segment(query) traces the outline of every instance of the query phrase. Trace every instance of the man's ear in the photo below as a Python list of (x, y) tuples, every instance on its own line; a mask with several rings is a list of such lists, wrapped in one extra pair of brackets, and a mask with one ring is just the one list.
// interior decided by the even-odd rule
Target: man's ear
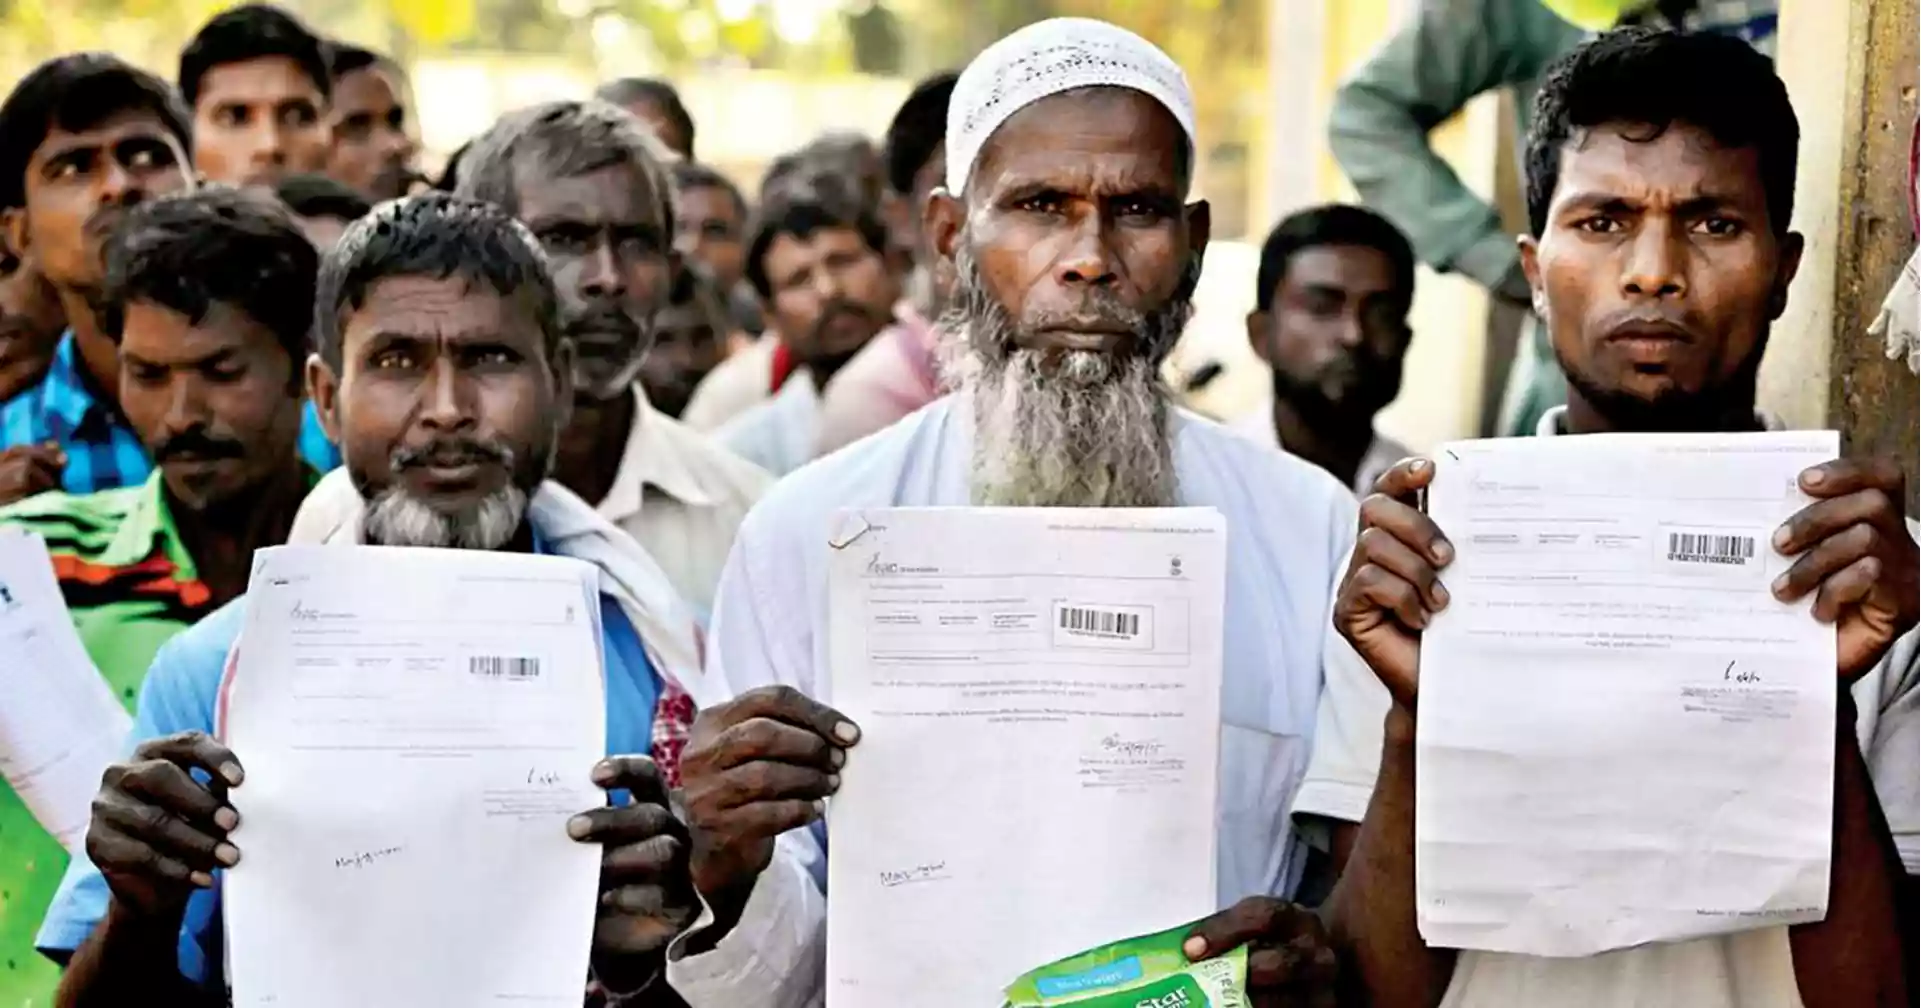
[(1271, 366), (1270, 352), (1268, 335), (1271, 323), (1271, 313), (1256, 308), (1246, 316), (1246, 329), (1250, 347), (1259, 359)]
[(1797, 273), (1805, 248), (1805, 238), (1797, 232), (1790, 231), (1781, 238), (1781, 254), (1774, 285), (1770, 295), (1769, 311), (1771, 320), (1778, 320), (1784, 312), (1791, 283)]
[(965, 223), (965, 206), (942, 186), (931, 191), (923, 211), (923, 228), (931, 248), (942, 261), (952, 263), (957, 256), (959, 239)]
[(1538, 241), (1532, 235), (1524, 233), (1517, 237), (1517, 246), (1521, 265), (1530, 289), (1531, 308), (1536, 317), (1545, 318), (1547, 306), (1544, 286), (1538, 257), (1539, 253)]
[(0, 228), (4, 228), (4, 238), (7, 250), (17, 257), (24, 259), (30, 250), (27, 223), (27, 214), (25, 208), (10, 208), (0, 213)]
[(337, 446), (341, 443), (338, 411), (339, 401), (339, 388), (338, 375), (319, 353), (309, 354), (305, 367), (305, 377), (307, 397), (314, 405), (324, 433), (329, 441)]

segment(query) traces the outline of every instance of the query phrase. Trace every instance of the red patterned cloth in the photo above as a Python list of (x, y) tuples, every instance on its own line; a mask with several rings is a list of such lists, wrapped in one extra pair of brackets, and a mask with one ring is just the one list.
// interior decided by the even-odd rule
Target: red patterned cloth
[(691, 697), (671, 682), (663, 682), (661, 696), (657, 707), (652, 739), (652, 756), (661, 773), (662, 779), (668, 788), (679, 788), (681, 781), (679, 767), (681, 756), (687, 744), (696, 709)]

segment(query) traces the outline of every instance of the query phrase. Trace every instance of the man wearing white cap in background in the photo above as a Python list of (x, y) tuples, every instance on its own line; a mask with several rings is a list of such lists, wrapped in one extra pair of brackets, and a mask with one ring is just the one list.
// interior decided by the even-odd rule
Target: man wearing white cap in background
[(1228, 520), (1219, 849), (1219, 906), (1232, 908), (1198, 926), (1187, 950), (1198, 959), (1251, 943), (1250, 980), (1258, 1004), (1277, 994), (1310, 1005), (1330, 997), (1334, 961), (1309, 913), (1287, 903), (1308, 873), (1308, 849), (1291, 831), (1286, 813), (1308, 757), (1332, 593), (1357, 525), (1352, 493), (1314, 465), (1259, 447), (1172, 405), (1155, 376), (1182, 328), (1210, 229), (1207, 204), (1187, 201), (1195, 163), (1193, 99), (1181, 70), (1151, 43), (1105, 22), (1061, 18), (1026, 27), (985, 50), (960, 76), (948, 110), (946, 181), (925, 215), (931, 243), (959, 280), (942, 325), (947, 375), (956, 392), (878, 434), (801, 469), (776, 486), (746, 518), (719, 587), (701, 715), (683, 757), (684, 811), (693, 831), (692, 871), (714, 919), (681, 940), (669, 978), (695, 1008), (808, 1005), (820, 1001), (824, 950), (826, 836), (819, 801), (835, 791), (840, 766), (862, 758), (858, 728), (831, 708), (825, 655), (827, 530), (837, 509), (897, 506), (1215, 506)]

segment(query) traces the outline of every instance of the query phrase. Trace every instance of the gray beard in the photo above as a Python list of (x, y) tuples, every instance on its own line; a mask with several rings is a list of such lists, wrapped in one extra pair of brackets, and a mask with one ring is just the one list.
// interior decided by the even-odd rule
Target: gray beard
[(1016, 339), (1025, 329), (985, 289), (963, 236), (953, 300), (941, 320), (944, 376), (951, 387), (970, 400), (974, 411), (974, 440), (970, 480), (972, 503), (989, 506), (1082, 507), (1168, 507), (1178, 500), (1166, 392), (1157, 373), (1192, 311), (1182, 298), (1145, 317), (1114, 304), (1101, 306), (1140, 335), (1137, 354), (1123, 357), (1091, 350), (1051, 354), (1018, 346)]
[(504, 546), (519, 528), (528, 504), (528, 495), (518, 487), (509, 486), (483, 499), (476, 507), (458, 514), (443, 513), (412, 497), (396, 486), (381, 492), (374, 500), (364, 504), (362, 527), (363, 541), (371, 545), (494, 550)]

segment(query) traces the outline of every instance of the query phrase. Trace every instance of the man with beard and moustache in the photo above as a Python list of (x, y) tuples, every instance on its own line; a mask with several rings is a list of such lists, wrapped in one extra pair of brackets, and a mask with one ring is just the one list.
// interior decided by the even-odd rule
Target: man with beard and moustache
[[(0, 488), (19, 493), (56, 486), (73, 494), (140, 484), (151, 474), (152, 462), (119, 408), (117, 346), (102, 328), (103, 245), (128, 210), (156, 196), (192, 189), (194, 182), (185, 152), (192, 144), (191, 118), (173, 87), (107, 54), (82, 53), (49, 60), (22, 79), (0, 108), (0, 207), (7, 207), (8, 247), (35, 263), (54, 289), (69, 327), (44, 378), (0, 407), (0, 449), (10, 449), (0, 460)], [(315, 466), (324, 468), (329, 460), (314, 457)], [(307, 424), (319, 424), (310, 411)]]
[(842, 367), (873, 339), (887, 332), (900, 288), (887, 260), (887, 233), (876, 214), (857, 201), (799, 188), (764, 206), (747, 257), (746, 275), (762, 299), (763, 315), (781, 344), (772, 361), (774, 393), (718, 428), (713, 435), (725, 447), (778, 477), (790, 472), (821, 454), (819, 409), (823, 392)]
[[(1813, 618), (1836, 627), (1838, 649), (1832, 863), (1826, 919), (1569, 959), (1429, 948), (1418, 933), (1415, 909), (1416, 734), (1421, 631), (1449, 602), (1443, 583), (1454, 549), (1416, 501), (1435, 473), (1430, 460), (1413, 458), (1390, 469), (1361, 508), (1363, 531), (1335, 604), (1334, 623), (1347, 642), (1331, 647), (1313, 757), (1293, 813), (1347, 864), (1323, 915), (1351, 970), (1356, 1004), (1605, 1008), (1659, 1004), (1723, 1008), (1817, 1008), (1913, 1004), (1918, 826), (1917, 603), (1917, 546), (1901, 512), (1908, 495), (1895, 460), (1839, 460), (1802, 472), (1798, 488), (1816, 500), (1774, 532), (1771, 548), (1793, 561), (1772, 587), (1778, 601), (1811, 606)], [(1603, 35), (1575, 50), (1550, 72), (1536, 102), (1525, 162), (1531, 234), (1521, 240), (1521, 262), (1566, 376), (1568, 405), (1542, 419), (1538, 437), (1617, 432), (1739, 432), (1779, 426), (1756, 409), (1756, 371), (1802, 254), (1803, 238), (1791, 230), (1799, 129), (1786, 89), (1767, 59), (1736, 39), (1631, 28)]]
[(416, 182), (424, 181), (415, 164), (419, 146), (409, 132), (406, 84), (399, 68), (390, 59), (365, 48), (335, 41), (328, 46), (332, 88), (328, 120), (332, 147), (325, 174), (359, 191), (366, 199), (376, 202), (405, 196)]
[[(572, 556), (599, 568), (609, 758), (584, 772), (613, 794), (613, 804), (586, 810), (566, 825), (571, 838), (605, 848), (599, 906), (592, 954), (595, 987), (635, 1005), (674, 1005), (660, 978), (663, 947), (693, 916), (684, 835), (665, 806), (671, 763), (642, 756), (673, 723), (655, 720), (663, 688), (698, 675), (698, 634), (671, 586), (634, 542), (563, 487), (546, 480), (572, 395), (572, 349), (559, 324), (558, 297), (544, 258), (525, 228), (494, 207), (438, 193), (387, 203), (352, 228), (322, 264), (315, 300), (315, 354), (307, 363), (307, 382), (345, 456), (343, 468), (324, 479), (316, 495), (344, 485), (361, 503), (348, 514), (299, 515), (290, 542), (506, 550)], [(63, 1006), (158, 1004), (188, 1008), (226, 1004), (220, 948), (219, 875), (244, 857), (245, 832), (231, 833), (247, 808), (243, 753), (231, 752), (211, 737), (219, 682), (245, 617), (245, 604), (229, 604), (169, 641), (156, 656), (141, 691), (128, 761), (106, 770), (84, 853), (70, 869), (40, 935), (40, 947), (61, 957), (74, 950), (60, 990)]]
[(818, 1003), (822, 989), (825, 907), (822, 806), (844, 765), (862, 759), (859, 728), (826, 705), (827, 535), (836, 511), (897, 506), (1215, 506), (1228, 524), (1219, 841), (1220, 904), (1232, 908), (1200, 924), (1186, 946), (1196, 959), (1250, 944), (1249, 981), (1254, 1004), (1329, 1005), (1333, 953), (1321, 944), (1313, 914), (1285, 902), (1316, 871), (1286, 817), (1312, 729), (1332, 594), (1354, 535), (1356, 503), (1348, 489), (1313, 464), (1259, 446), (1173, 405), (1157, 374), (1186, 320), (1210, 225), (1207, 204), (1189, 201), (1196, 147), (1193, 99), (1181, 69), (1149, 42), (1106, 22), (1056, 18), (1020, 30), (989, 47), (960, 75), (948, 113), (946, 181), (926, 217), (935, 249), (956, 268), (956, 296), (942, 322), (955, 394), (784, 479), (747, 518), (722, 580), (699, 716), (682, 761), (684, 813), (694, 834), (693, 876), (716, 920), (684, 939), (687, 955), (669, 965), (671, 979), (691, 1005), (737, 1008)]
[[(39, 382), (49, 368), (67, 325), (57, 295), (34, 263), (10, 253), (0, 252), (0, 403), (4, 403)], [(0, 499), (8, 499), (9, 493), (0, 487)]]
[(1377, 477), (1412, 452), (1374, 429), (1374, 416), (1397, 397), (1411, 334), (1407, 321), (1414, 293), (1415, 258), (1404, 236), (1385, 218), (1358, 206), (1334, 204), (1295, 212), (1276, 226), (1263, 245), (1257, 276), (1256, 309), (1247, 316), (1248, 341), (1273, 372), (1273, 403), (1233, 424), (1233, 428), (1260, 443), (1279, 448), (1319, 465), (1361, 495), (1371, 490)]
[[(81, 641), (112, 693), (130, 708), (156, 650), (168, 639), (244, 591), (255, 548), (283, 543), (301, 500), (318, 475), (300, 461), (294, 448), (301, 421), (301, 381), (318, 258), (286, 213), (271, 201), (210, 190), (151, 201), (131, 210), (107, 251), (105, 332), (120, 341), (121, 406), (159, 465), (144, 484), (86, 494), (45, 493), (0, 510), (0, 528), (41, 535)], [(0, 784), (0, 888), (9, 894), (0, 911), (0, 1004), (50, 1003), (57, 971), (34, 952), (34, 936), (68, 859), (58, 840), (40, 828), (17, 793)]]
[(679, 416), (701, 379), (726, 357), (730, 320), (714, 281), (696, 265), (682, 261), (666, 305), (654, 315), (652, 344), (642, 363), (639, 379), (648, 398), (658, 410), (670, 417)]
[(563, 330), (575, 348), (572, 417), (561, 436), (553, 477), (639, 541), (703, 621), (739, 523), (769, 483), (767, 475), (655, 408), (639, 378), (653, 340), (653, 319), (668, 302), (672, 277), (681, 265), (672, 248), (674, 214), (664, 151), (631, 114), (602, 101), (568, 101), (511, 114), (478, 140), (460, 168), (459, 194), (493, 203), (518, 217), (540, 241), (552, 266), (561, 304)]
[(325, 44), (290, 13), (267, 4), (247, 4), (220, 13), (203, 26), (180, 54), (178, 88), (193, 111), (194, 132), (193, 163), (206, 181), (241, 186), (272, 186), (287, 175), (323, 171), (332, 147), (326, 117), (331, 87)]

